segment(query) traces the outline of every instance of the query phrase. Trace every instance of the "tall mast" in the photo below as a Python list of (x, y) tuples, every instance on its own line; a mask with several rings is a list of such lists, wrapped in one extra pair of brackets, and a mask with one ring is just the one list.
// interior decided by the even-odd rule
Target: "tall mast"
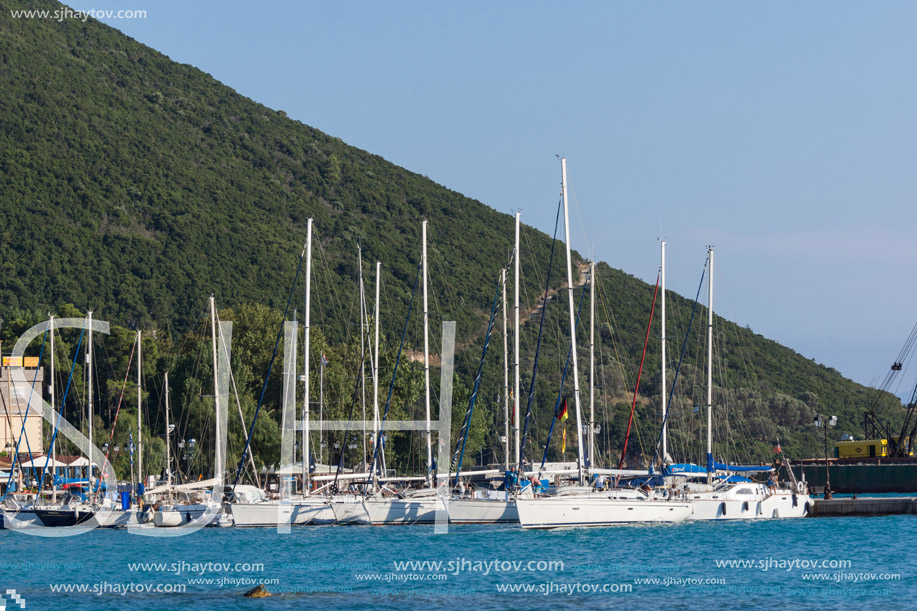
[[(54, 358), (55, 353), (54, 346), (54, 316), (49, 316), (50, 349), (51, 354), (50, 363), (50, 379), (49, 390), (51, 409), (52, 415), (56, 407), (56, 402), (54, 388), (55, 371)], [(57, 473), (56, 456), (56, 449), (53, 442), (51, 446), (52, 462), (52, 475), (51, 479), (52, 493), (52, 502), (56, 503), (57, 498), (56, 493), (56, 488), (55, 477)]]
[(169, 390), (169, 374), (166, 370), (164, 379), (165, 393), (165, 411), (166, 433), (166, 461), (167, 485), (170, 502), (172, 498), (172, 478), (171, 455), (171, 436), (170, 413)]
[(662, 463), (665, 464), (667, 457), (667, 432), (666, 413), (667, 397), (666, 368), (666, 288), (665, 263), (665, 249), (666, 243), (663, 239), (661, 242), (661, 262), (660, 273), (661, 295), (661, 377), (662, 398), (661, 400), (662, 428)]
[(508, 329), (507, 310), (506, 274), (507, 270), (504, 267), (501, 271), (501, 276), (503, 307), (503, 337), (504, 359), (504, 408), (505, 414), (504, 433), (505, 465), (505, 469), (509, 471), (511, 462), (510, 455), (510, 434), (509, 427), (510, 417), (509, 394), (509, 368), (508, 345), (508, 338), (507, 333)]
[(210, 295), (210, 305), (212, 336), (213, 368), (214, 399), (215, 407), (215, 437), (214, 448), (215, 452), (214, 471), (214, 476), (218, 478), (222, 481), (223, 473), (223, 450), (221, 446), (221, 424), (220, 413), (221, 415), (218, 376), (217, 340), (216, 329), (216, 314), (215, 309), (214, 296)]
[(138, 478), (139, 482), (143, 482), (143, 464), (142, 421), (142, 345), (141, 341), (142, 337), (141, 330), (138, 328), (137, 335), (138, 356), (137, 371), (137, 419), (138, 441), (137, 447), (138, 451)]
[(306, 268), (305, 277), (305, 303), (304, 326), (304, 368), (303, 372), (304, 388), (303, 422), (302, 433), (303, 462), (302, 471), (303, 490), (304, 496), (309, 496), (311, 492), (310, 472), (309, 463), (311, 454), (310, 449), (309, 427), (310, 419), (310, 389), (309, 366), (310, 342), (310, 316), (311, 294), (311, 248), (313, 219), (309, 218), (307, 224)]
[(590, 274), (589, 278), (590, 288), (590, 363), (589, 386), (589, 406), (590, 410), (589, 425), (588, 429), (589, 433), (589, 461), (591, 466), (595, 468), (595, 424), (594, 401), (595, 379), (595, 271), (595, 262), (590, 262)]
[(712, 436), (712, 378), (713, 348), (712, 344), (713, 336), (713, 282), (714, 260), (714, 251), (712, 247), (708, 247), (709, 272), (708, 283), (708, 293), (707, 358), (707, 474), (708, 485), (712, 483), (713, 471)]
[(582, 414), (581, 414), (577, 351), (576, 346), (576, 323), (574, 307), (573, 288), (572, 259), (570, 243), (570, 229), (568, 207), (568, 200), (566, 172), (566, 159), (562, 157), (562, 192), (564, 212), (566, 248), (567, 278), (568, 284), (571, 350), (573, 369), (574, 393), (578, 447), (578, 478), (581, 486), (584, 480), (583, 472)]
[[(381, 273), (381, 261), (376, 261), (374, 318), (374, 355), (372, 367), (373, 369), (373, 407), (374, 413), (373, 440), (378, 443), (379, 422), (380, 418), (379, 409), (379, 379), (378, 375), (379, 359), (380, 315), (380, 295)], [(385, 473), (383, 448), (373, 449), (378, 452), (381, 463), (382, 473)]]
[(520, 415), (520, 337), (521, 333), (520, 324), (520, 235), (521, 213), (517, 212), (515, 216), (515, 236), (513, 257), (514, 261), (514, 383), (513, 399), (514, 407), (515, 456), (517, 463), (517, 470), (522, 471)]
[[(422, 236), (423, 296), (424, 348), (425, 403), (426, 427), (426, 441), (427, 449), (426, 475), (429, 481), (432, 474), (432, 441), (431, 437), (430, 410), (431, 404), (429, 358), (428, 301), (427, 256), (427, 223), (425, 219), (422, 224)], [(435, 487), (435, 478), (432, 483)]]
[(87, 395), (89, 424), (88, 422), (89, 452), (89, 468), (87, 480), (90, 486), (90, 501), (94, 500), (95, 488), (91, 486), (92, 482), (93, 456), (94, 441), (93, 440), (93, 395), (92, 372), (92, 337), (93, 333), (92, 326), (92, 311), (88, 311), (89, 330), (86, 357), (86, 361), (88, 386)]

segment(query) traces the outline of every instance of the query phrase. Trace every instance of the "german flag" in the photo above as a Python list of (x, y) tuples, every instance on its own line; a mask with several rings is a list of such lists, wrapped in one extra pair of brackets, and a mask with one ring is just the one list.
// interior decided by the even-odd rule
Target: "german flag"
[(564, 423), (569, 417), (567, 406), (567, 402), (565, 398), (560, 408), (556, 414), (556, 419)]

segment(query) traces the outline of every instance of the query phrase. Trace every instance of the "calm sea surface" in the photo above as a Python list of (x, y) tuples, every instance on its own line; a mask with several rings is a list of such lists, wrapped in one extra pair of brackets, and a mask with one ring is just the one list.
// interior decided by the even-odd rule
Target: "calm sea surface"
[[(861, 608), (914, 609), (917, 572), (917, 515), (864, 518), (817, 518), (726, 523), (690, 523), (674, 526), (635, 526), (538, 532), (511, 527), (451, 526), (447, 534), (435, 535), (432, 527), (300, 527), (285, 535), (270, 529), (207, 528), (187, 536), (168, 538), (135, 536), (125, 531), (97, 530), (77, 537), (45, 538), (1, 530), (0, 591), (14, 589), (30, 609), (259, 609), (330, 608), (435, 609), (676, 608), (782, 609)], [(245, 599), (241, 594), (262, 582), (275, 596), (263, 600)]]

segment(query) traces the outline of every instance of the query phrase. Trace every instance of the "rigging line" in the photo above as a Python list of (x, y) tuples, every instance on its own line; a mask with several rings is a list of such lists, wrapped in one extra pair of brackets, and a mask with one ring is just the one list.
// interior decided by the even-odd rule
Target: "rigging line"
[[(744, 450), (740, 455), (738, 443), (735, 441), (737, 434), (727, 438), (728, 442), (732, 444), (735, 462), (739, 463), (751, 460), (754, 453), (754, 459), (761, 460), (766, 458), (765, 450), (757, 441), (752, 433), (752, 424), (759, 424), (756, 419), (749, 418), (751, 410), (755, 405), (754, 401), (740, 401), (737, 390), (739, 381), (737, 377), (734, 384), (730, 384), (729, 365), (724, 346), (727, 340), (727, 334), (730, 329), (734, 331), (738, 325), (733, 326), (724, 319), (719, 327), (719, 343), (716, 350), (717, 366), (722, 387), (723, 405), (727, 415), (726, 425), (729, 426), (728, 415), (730, 410), (737, 411), (739, 416), (736, 427), (737, 431), (746, 442), (743, 446)], [(741, 357), (741, 340), (736, 336), (737, 351)], [(765, 433), (758, 428), (759, 433)]]
[[(731, 444), (732, 447), (733, 459), (736, 463), (740, 463), (738, 449), (735, 439), (738, 435), (733, 435), (733, 427), (729, 419), (730, 411), (738, 409), (738, 405), (732, 405), (729, 390), (728, 369), (722, 346), (725, 339), (726, 330), (723, 325), (727, 322), (724, 317), (717, 315), (721, 323), (716, 325), (717, 337), (713, 347), (716, 379), (720, 380), (720, 401), (724, 415), (722, 425), (725, 429), (724, 434), (727, 456)], [(739, 418), (734, 431), (750, 441), (752, 437), (745, 418)], [(723, 281), (720, 280), (720, 301), (726, 301), (726, 306), (732, 306), (728, 291), (725, 292), (725, 300), (722, 294)], [(758, 458), (761, 456), (759, 447)]]
[(409, 303), (401, 338), (388, 393), (385, 404), (383, 415), (380, 421), (376, 444), (374, 446), (373, 459), (370, 472), (370, 480), (374, 483), (379, 450), (383, 449), (383, 427), (389, 412), (396, 377), (402, 353), (409, 322), (414, 299), (419, 282), (422, 269), (422, 260), (417, 265), (417, 274)]
[[(735, 352), (741, 360), (741, 364), (746, 384), (756, 383), (759, 377), (749, 368), (750, 354), (747, 342), (743, 341), (739, 325), (728, 321), (723, 317), (719, 317), (723, 320), (720, 329), (720, 341), (725, 343), (727, 339), (727, 334), (731, 331), (735, 340), (736, 347)], [(739, 408), (738, 399), (736, 399), (735, 408), (740, 410), (742, 417), (737, 425), (744, 431), (745, 439), (752, 440), (749, 415), (755, 404), (746, 402), (744, 408)], [(758, 445), (756, 449), (757, 458), (762, 459), (767, 459), (767, 444)], [(721, 362), (722, 379), (726, 383), (729, 370), (725, 361)], [(728, 290), (725, 294), (727, 304), (731, 310), (732, 303)], [(740, 381), (736, 375), (736, 383), (732, 386), (737, 387)], [(760, 415), (760, 410), (755, 409), (755, 416)], [(720, 281), (721, 293), (724, 284)], [(720, 356), (721, 360), (725, 358), (721, 353)], [(767, 432), (757, 429), (763, 434)], [(724, 394), (726, 385), (724, 382)]]
[[(189, 395), (192, 391), (188, 387), (189, 380), (199, 381), (202, 355), (200, 347), (203, 342), (207, 327), (205, 323), (207, 308), (199, 310), (195, 325), (196, 334), (189, 333), (184, 336), (179, 351), (173, 355), (172, 361), (168, 370), (172, 371), (178, 362), (178, 353), (191, 353), (194, 359), (191, 365), (191, 375), (184, 378), (181, 385), (182, 393), (179, 404), (173, 408), (176, 414), (174, 426), (178, 438), (186, 438), (191, 416), (191, 409), (184, 409), (190, 403)], [(203, 391), (200, 385), (195, 394), (202, 395)]]
[(436, 282), (437, 278), (449, 278), (446, 272), (445, 259), (440, 248), (436, 248), (435, 244), (431, 244), (429, 249), (432, 254), (430, 257), (431, 262), (438, 268), (438, 277), (436, 273), (429, 277), (429, 282), (431, 286), (430, 293), (434, 302), (434, 311), (439, 312), (441, 319), (446, 319), (444, 312), (455, 312), (459, 309), (456, 304), (455, 291), (449, 291), (448, 283), (444, 283), (437, 291), (432, 285)]
[(639, 392), (639, 388), (642, 371), (645, 361), (655, 307), (661, 277), (657, 275), (656, 285), (654, 291), (649, 320), (647, 327), (643, 350), (634, 391), (633, 400), (627, 430), (625, 437), (621, 456), (619, 462), (618, 469), (621, 469), (624, 462), (635, 410), (637, 399)]
[[(609, 376), (606, 368), (611, 368), (606, 363), (605, 351), (601, 349), (602, 343), (601, 325), (599, 325), (599, 339), (597, 344), (599, 348), (599, 358), (600, 364), (599, 368), (601, 379), (600, 401), (602, 405), (602, 416), (605, 427), (604, 444), (604, 452), (608, 452), (611, 441), (609, 434), (609, 407), (610, 399), (609, 395), (613, 394), (613, 381)], [(605, 323), (608, 327), (608, 334), (611, 339), (611, 345), (615, 358), (611, 359), (617, 371), (621, 376), (621, 381), (626, 387), (627, 381), (618, 351), (618, 347), (615, 339), (614, 312), (610, 323), (607, 304), (609, 298), (604, 291), (605, 285), (598, 282), (598, 277), (600, 266), (596, 265), (595, 270), (598, 299), (601, 310), (605, 317)], [(637, 434), (638, 442), (643, 446), (638, 429)], [(612, 408), (611, 420), (614, 420), (614, 413)]]
[[(86, 329), (82, 327), (79, 341), (77, 346), (64, 395), (60, 404), (60, 409), (49, 446), (53, 448), (56, 438), (62, 416), (63, 407), (65, 404), (73, 378), (74, 368), (77, 361), (83, 337)], [(46, 458), (44, 473), (47, 473), (47, 467), (50, 457), (50, 453)], [(90, 464), (88, 468), (91, 476), (91, 471), (92, 465)], [(17, 445), (17, 457), (18, 455), (18, 443)]]
[(614, 315), (614, 310), (608, 307), (609, 300), (607, 294), (604, 289), (604, 284), (597, 285), (605, 323), (609, 326), (611, 340), (618, 372), (620, 373), (622, 382), (625, 388), (629, 387), (628, 377), (623, 365), (623, 360), (618, 349), (618, 342), (616, 338), (616, 332), (619, 328)]
[[(331, 277), (329, 258), (324, 248), (317, 229), (313, 227), (315, 233), (313, 242), (317, 244), (322, 265), (319, 266), (324, 274), (324, 279), (327, 286), (328, 301), (331, 306), (333, 320), (339, 321), (346, 326), (341, 300), (338, 296), (335, 289), (341, 283), (332, 281)], [(338, 328), (336, 332), (330, 325), (324, 324), (331, 330), (331, 334), (325, 334), (326, 338), (329, 337), (333, 338), (335, 333), (339, 333), (338, 339), (343, 340), (347, 335), (347, 328)], [(317, 290), (315, 301), (318, 302), (320, 293)], [(316, 285), (318, 289), (318, 279), (316, 278)], [(318, 311), (326, 311), (322, 307)]]
[(367, 322), (367, 307), (363, 274), (362, 251), (362, 243), (358, 239), (358, 265), (357, 276), (359, 285), (358, 290), (361, 354), (365, 356), (362, 358), (358, 374), (360, 381), (359, 385), (360, 391), (360, 402), (362, 410), (362, 433), (361, 437), (362, 447), (360, 462), (365, 464), (367, 456), (365, 422), (366, 424), (366, 380), (365, 357), (368, 341), (369, 328)]
[(539, 355), (542, 341), (545, 318), (547, 308), (550, 285), (550, 280), (553, 263), (562, 202), (559, 200), (556, 214), (554, 235), (552, 243), (545, 285), (544, 297), (534, 359), (529, 391), (527, 399), (526, 413), (521, 438), (519, 454), (516, 467), (517, 473), (522, 473), (524, 454), (532, 412), (532, 403), (534, 396), (537, 376)]
[(742, 363), (743, 369), (747, 383), (757, 383), (759, 379), (757, 373), (750, 368), (751, 357), (750, 342), (744, 340), (743, 335), (738, 324), (730, 324), (729, 327), (733, 333), (737, 347), (737, 351), (742, 358)]
[(691, 315), (685, 334), (679, 359), (670, 389), (667, 404), (666, 411), (663, 417), (662, 424), (655, 448), (653, 459), (650, 465), (650, 469), (654, 465), (661, 445), (662, 433), (667, 422), (673, 399), (675, 389), (684, 359), (692, 325), (696, 313), (699, 300), (699, 296), (703, 286), (704, 277), (706, 273), (707, 263), (705, 261)]
[[(244, 417), (239, 398), (239, 394), (231, 365), (229, 371), (230, 382), (231, 382), (243, 430), (246, 428)], [(256, 465), (254, 461), (253, 453), (249, 447), (247, 452), (251, 465), (253, 476), (257, 487), (261, 487)], [(223, 334), (219, 333), (219, 340), (225, 352), (229, 354)], [(218, 311), (216, 316), (218, 327), (222, 322), (219, 317)], [(244, 454), (243, 459), (244, 462)]]
[[(109, 463), (109, 458), (112, 447), (114, 432), (118, 419), (129, 375), (133, 357), (137, 346), (137, 342), (135, 338), (132, 346), (120, 394), (113, 422), (111, 423), (111, 427), (108, 444), (108, 449), (105, 453), (105, 461)], [(101, 478), (100, 478), (94, 495), (98, 493), (101, 487)]]
[(244, 466), (245, 452), (249, 451), (251, 442), (258, 416), (264, 400), (273, 364), (277, 354), (283, 330), (284, 322), (287, 318), (290, 306), (298, 279), (300, 270), (305, 256), (305, 244), (301, 254), (282, 319), (281, 319), (273, 352), (265, 381), (263, 385), (258, 403), (246, 441), (245, 448), (242, 455), (233, 484), (233, 492), (234, 492)]
[[(529, 273), (522, 269), (522, 278), (520, 278), (520, 308), (524, 308), (524, 304), (535, 304), (532, 308), (523, 310), (525, 316), (520, 318), (519, 340), (520, 346), (520, 354), (524, 353), (529, 354), (534, 348), (530, 322), (539, 306), (545, 308), (545, 303), (556, 296), (551, 296), (545, 301), (541, 292), (541, 287), (545, 285), (545, 275), (538, 263), (535, 246), (530, 236), (525, 232), (520, 233), (520, 266), (526, 261), (522, 257), (521, 252), (531, 253), (528, 260), (533, 261), (529, 266)], [(555, 323), (554, 327), (549, 327), (548, 334), (553, 332), (558, 345), (560, 346), (559, 323)], [(520, 385), (527, 383), (525, 376), (520, 370)], [(531, 291), (534, 287), (537, 296), (532, 297)]]
[[(11, 461), (9, 478), (6, 489), (8, 491), (12, 478), (16, 461), (19, 460), (19, 449), (23, 436), (25, 436), (27, 449), (32, 467), (32, 475), (35, 481), (39, 481), (36, 473), (29, 442), (28, 435), (25, 435), (26, 424), (30, 407), (32, 397), (40, 368), (36, 368), (35, 374), (32, 382), (30, 395), (26, 407), (26, 412), (22, 419), (22, 426), (16, 446), (16, 452)], [(42, 346), (38, 357), (40, 362), (42, 357), (48, 332), (46, 328), (43, 338)], [(46, 473), (48, 458), (46, 458), (46, 464), (43, 473)], [(6, 497), (6, 492), (3, 493), (2, 499)], [(17, 391), (17, 405), (19, 401)], [(18, 411), (22, 414), (21, 407)]]
[(584, 220), (581, 207), (579, 205), (574, 186), (573, 186), (571, 181), (568, 179), (569, 190), (572, 196), (574, 205), (581, 228), (583, 239), (587, 246), (589, 253), (589, 260), (596, 261), (594, 244), (590, 239), (586, 224)]
[[(557, 399), (555, 404), (554, 413), (549, 430), (547, 439), (544, 450), (539, 472), (543, 471), (546, 460), (555, 423), (556, 423), (559, 410), (563, 397), (564, 387), (572, 355), (572, 342), (571, 340), (563, 371)], [(580, 317), (587, 290), (583, 290), (577, 311), (574, 326), (575, 329), (579, 327)]]
[[(455, 479), (457, 485), (461, 470), (469, 430), (480, 383), (483, 371), (484, 363), (497, 311), (502, 285), (500, 277), (498, 275), (497, 286), (495, 293), (487, 331), (485, 338), (481, 356), (467, 412), (460, 432), (461, 440), (460, 452), (457, 446), (453, 456), (453, 462), (457, 461)], [(451, 472), (449, 476), (451, 479)]]

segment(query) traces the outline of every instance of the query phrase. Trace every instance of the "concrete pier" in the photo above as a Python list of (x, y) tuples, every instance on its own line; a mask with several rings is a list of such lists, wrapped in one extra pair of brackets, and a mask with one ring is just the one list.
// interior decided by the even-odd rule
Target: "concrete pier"
[[(831, 489), (836, 493), (902, 493), (909, 494), (917, 492), (917, 457), (895, 458), (884, 457), (880, 458), (857, 458), (829, 459)], [(826, 471), (824, 459), (808, 459), (794, 462), (792, 468), (798, 479), (804, 478), (813, 489), (821, 489), (825, 486)]]
[(869, 516), (907, 514), (917, 514), (917, 497), (859, 497), (853, 498), (815, 499), (811, 515), (815, 517), (836, 516)]

